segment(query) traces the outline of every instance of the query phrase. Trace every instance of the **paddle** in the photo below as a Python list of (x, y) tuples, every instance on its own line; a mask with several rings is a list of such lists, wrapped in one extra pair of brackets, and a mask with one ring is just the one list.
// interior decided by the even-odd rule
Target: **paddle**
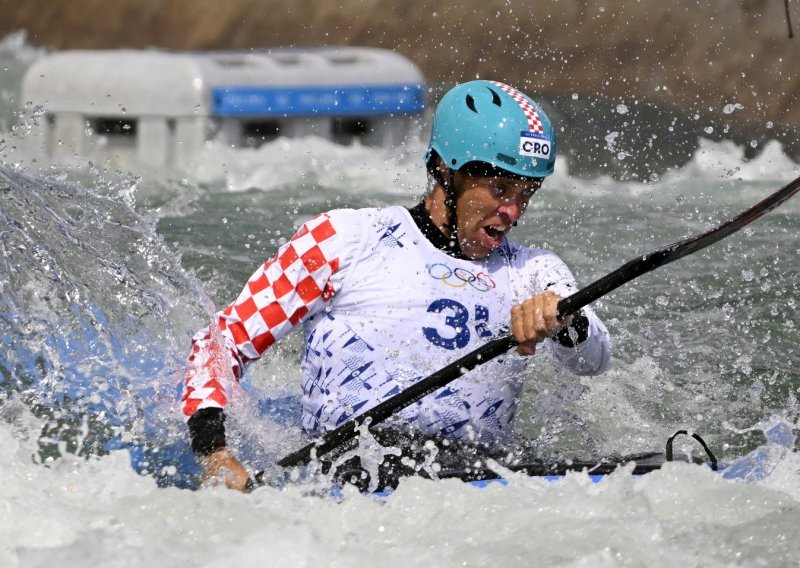
[[(558, 318), (562, 319), (635, 278), (704, 248), (732, 234), (788, 200), (800, 190), (800, 176), (765, 199), (726, 222), (702, 234), (679, 241), (636, 258), (568, 297), (561, 299), (558, 304)], [(287, 467), (309, 463), (313, 451), (318, 458), (357, 435), (359, 426), (368, 420), (371, 427), (381, 422), (393, 414), (448, 384), (473, 368), (506, 352), (517, 343), (512, 335), (506, 335), (485, 344), (399, 393), (324, 435), (315, 441), (281, 459), (277, 465)]]

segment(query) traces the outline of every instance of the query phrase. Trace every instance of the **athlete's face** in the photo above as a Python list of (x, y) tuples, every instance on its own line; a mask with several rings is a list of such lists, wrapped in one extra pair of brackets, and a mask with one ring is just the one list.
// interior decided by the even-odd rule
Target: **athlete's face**
[(541, 185), (541, 180), (522, 180), (504, 177), (483, 177), (467, 176), (456, 172), (456, 187), (461, 188), (455, 204), (458, 214), (457, 225), (460, 248), (467, 257), (474, 259), (483, 259), (500, 246), (506, 234), (523, 214), (531, 197)]

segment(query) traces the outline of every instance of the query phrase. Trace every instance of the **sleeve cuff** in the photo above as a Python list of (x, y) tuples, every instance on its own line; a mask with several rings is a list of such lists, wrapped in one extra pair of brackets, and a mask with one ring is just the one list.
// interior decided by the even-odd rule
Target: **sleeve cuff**
[(199, 410), (189, 418), (188, 423), (192, 449), (196, 455), (206, 456), (221, 448), (226, 446), (225, 431), (224, 425), (225, 417), (223, 410), (220, 408), (204, 408)]
[(562, 328), (554, 337), (555, 341), (561, 345), (567, 347), (574, 347), (579, 344), (584, 342), (588, 337), (589, 325), (589, 320), (582, 310), (574, 315), (569, 325)]

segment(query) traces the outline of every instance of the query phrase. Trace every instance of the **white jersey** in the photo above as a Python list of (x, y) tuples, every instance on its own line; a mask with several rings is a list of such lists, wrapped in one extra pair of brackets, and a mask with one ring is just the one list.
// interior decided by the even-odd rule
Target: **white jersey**
[[(196, 335), (192, 369), (186, 383), (183, 412), (188, 416), (203, 407), (222, 407), (229, 398), (231, 373), (237, 379), (247, 365), (301, 321), (304, 327), (305, 348), (302, 360), (303, 426), (310, 434), (330, 430), (385, 400), (498, 335), (507, 333), (511, 306), (547, 289), (563, 297), (576, 292), (575, 281), (565, 264), (551, 251), (521, 247), (507, 240), (485, 260), (459, 260), (434, 247), (422, 233), (407, 210), (400, 206), (382, 209), (336, 210), (313, 219), (252, 277), (238, 299), (219, 314), (220, 337), (226, 349), (214, 349), (211, 331), (204, 330)], [(523, 375), (528, 359), (510, 353), (486, 363), (399, 413), (403, 421), (418, 431), (455, 437), (472, 436), (489, 439), (508, 433), (522, 386)], [(585, 310), (589, 323), (588, 338), (572, 348), (547, 339), (543, 346), (575, 374), (595, 374), (604, 371), (610, 359), (610, 341), (605, 327), (590, 310)], [(231, 372), (222, 373), (219, 360), (225, 352)]]

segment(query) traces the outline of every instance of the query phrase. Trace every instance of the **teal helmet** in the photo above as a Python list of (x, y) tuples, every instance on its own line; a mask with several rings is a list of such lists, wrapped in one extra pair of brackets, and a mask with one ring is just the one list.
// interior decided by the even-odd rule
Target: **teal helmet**
[(490, 165), (493, 170), (499, 170), (525, 178), (541, 178), (551, 175), (554, 171), (556, 148), (556, 136), (551, 122), (539, 105), (528, 96), (512, 87), (496, 81), (476, 80), (455, 87), (446, 93), (440, 101), (434, 114), (430, 144), (425, 159), (427, 164), (435, 151), (451, 170), (459, 170), (467, 164), (476, 162)]

